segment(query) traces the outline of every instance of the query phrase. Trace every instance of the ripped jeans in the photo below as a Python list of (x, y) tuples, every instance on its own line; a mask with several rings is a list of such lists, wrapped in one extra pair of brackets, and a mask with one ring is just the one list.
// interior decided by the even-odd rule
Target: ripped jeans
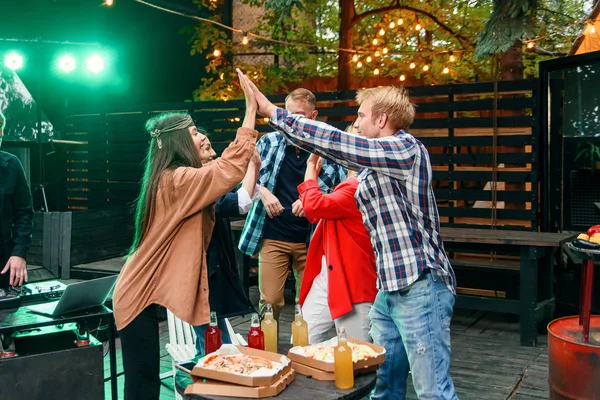
[(371, 335), (375, 343), (386, 348), (386, 359), (377, 372), (377, 383), (371, 399), (406, 399), (407, 379), (411, 370), (413, 384), (419, 400), (430, 399), (458, 399), (449, 371), (451, 354), (450, 325), (455, 299), (454, 295), (436, 275), (427, 271), (415, 282), (405, 289), (395, 292), (378, 292), (369, 316), (372, 324)]

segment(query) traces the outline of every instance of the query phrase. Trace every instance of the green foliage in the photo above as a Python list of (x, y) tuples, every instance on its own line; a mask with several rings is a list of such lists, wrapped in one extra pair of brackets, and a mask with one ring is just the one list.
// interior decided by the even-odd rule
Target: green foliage
[[(359, 59), (351, 63), (352, 75), (360, 77), (371, 77), (376, 67), (381, 76), (405, 77), (419, 80), (424, 84), (441, 84), (491, 79), (490, 59), (486, 56), (509, 49), (516, 41), (537, 38), (535, 51), (525, 51), (523, 58), (526, 77), (537, 76), (537, 64), (542, 60), (555, 57), (557, 53), (566, 53), (583, 26), (574, 22), (583, 20), (589, 11), (577, 0), (403, 0), (396, 3), (386, 0), (354, 0), (357, 15), (395, 5), (394, 9), (373, 14), (361, 19), (353, 27), (352, 49)], [(193, 94), (198, 99), (221, 98), (233, 98), (241, 95), (233, 67), (239, 67), (254, 74), (261, 88), (268, 93), (277, 92), (288, 83), (301, 81), (313, 77), (335, 77), (338, 73), (338, 53), (340, 34), (340, 17), (339, 0), (241, 0), (245, 4), (263, 8), (264, 13), (250, 32), (294, 44), (271, 43), (251, 36), (251, 47), (240, 45), (240, 34), (233, 35), (221, 28), (202, 23), (195, 28), (191, 54), (205, 54), (210, 61), (207, 67), (210, 77), (203, 79), (201, 87)], [(223, 0), (193, 0), (199, 5), (201, 12), (211, 14), (210, 18), (219, 21), (215, 5)], [(274, 57), (262, 57), (263, 62), (233, 57), (246, 52), (272, 53), (279, 61), (278, 65), (272, 62)], [(224, 53), (219, 57), (214, 57), (212, 52), (215, 47)], [(423, 71), (423, 65), (429, 65), (429, 71)], [(417, 23), (423, 28), (419, 31), (415, 29)], [(416, 68), (410, 69), (411, 62), (415, 62)], [(378, 35), (382, 27), (385, 33)]]
[(577, 154), (575, 160), (580, 160), (585, 162), (589, 165), (592, 172), (594, 172), (596, 168), (596, 163), (600, 162), (600, 144), (592, 141), (587, 141), (580, 143), (577, 147)]

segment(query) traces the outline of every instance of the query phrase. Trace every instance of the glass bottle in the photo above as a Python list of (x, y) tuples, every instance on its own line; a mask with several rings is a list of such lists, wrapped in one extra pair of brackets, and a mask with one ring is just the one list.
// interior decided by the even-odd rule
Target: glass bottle
[(277, 353), (278, 349), (278, 323), (274, 318), (271, 304), (266, 304), (265, 312), (264, 317), (261, 324), (261, 328), (264, 334), (265, 350), (269, 352)]
[(261, 350), (265, 350), (265, 345), (264, 334), (260, 327), (259, 318), (258, 314), (252, 314), (251, 321), (251, 326), (250, 330), (248, 334), (247, 343), (248, 341), (248, 347)]
[(341, 326), (338, 335), (338, 343), (334, 351), (334, 366), (335, 384), (338, 389), (351, 389), (354, 385), (354, 376), (352, 355), (352, 351), (347, 342), (345, 329)]
[(205, 355), (214, 352), (220, 348), (222, 343), (221, 331), (218, 327), (217, 322), (217, 316), (216, 312), (210, 312), (210, 321), (209, 326), (206, 330), (204, 335), (205, 337)]
[(295, 318), (292, 324), (292, 332), (293, 346), (308, 346), (308, 329), (306, 321), (304, 321), (302, 314), (302, 310), (300, 305), (295, 305)]

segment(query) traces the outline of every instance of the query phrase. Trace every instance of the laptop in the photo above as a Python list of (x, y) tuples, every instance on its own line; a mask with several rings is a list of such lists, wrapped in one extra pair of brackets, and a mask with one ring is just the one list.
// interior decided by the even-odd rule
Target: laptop
[(67, 286), (63, 294), (59, 300), (47, 303), (27, 306), (30, 312), (52, 317), (57, 317), (77, 311), (100, 306), (104, 304), (116, 282), (118, 275), (74, 283)]

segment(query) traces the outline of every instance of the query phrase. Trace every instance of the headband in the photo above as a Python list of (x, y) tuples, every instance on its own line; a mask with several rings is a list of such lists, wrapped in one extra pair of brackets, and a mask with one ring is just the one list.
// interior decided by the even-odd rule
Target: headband
[(176, 131), (187, 128), (195, 125), (190, 115), (185, 115), (182, 119), (172, 124), (161, 129), (155, 129), (150, 132), (151, 137), (157, 140), (158, 149), (162, 149), (162, 142), (160, 137), (162, 133), (167, 133)]

